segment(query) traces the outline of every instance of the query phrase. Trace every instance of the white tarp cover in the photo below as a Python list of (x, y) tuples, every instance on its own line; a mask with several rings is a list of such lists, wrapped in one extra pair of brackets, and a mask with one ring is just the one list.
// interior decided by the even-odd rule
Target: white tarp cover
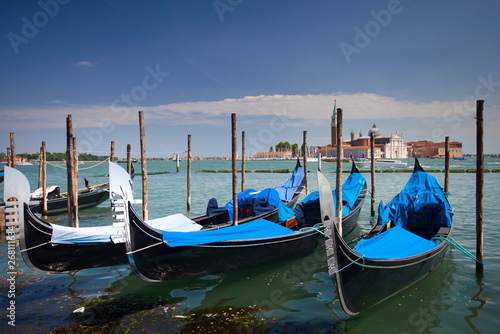
[(169, 231), (185, 232), (196, 231), (200, 230), (202, 227), (202, 225), (198, 224), (187, 217), (181, 214), (176, 214), (160, 218), (146, 221), (146, 224), (152, 227), (160, 230)]
[[(43, 197), (43, 188), (39, 188), (32, 193), (31, 192), (30, 198), (34, 200), (37, 199), (42, 199)], [(48, 194), (55, 190), (55, 189), (59, 187), (56, 184), (55, 186), (51, 186), (46, 188), (46, 194)]]
[(113, 226), (85, 227), (78, 228), (61, 226), (59, 225), (51, 224), (53, 231), (51, 239), (51, 243), (54, 245), (63, 244), (87, 244), (108, 243), (112, 242), (111, 236), (113, 235)]

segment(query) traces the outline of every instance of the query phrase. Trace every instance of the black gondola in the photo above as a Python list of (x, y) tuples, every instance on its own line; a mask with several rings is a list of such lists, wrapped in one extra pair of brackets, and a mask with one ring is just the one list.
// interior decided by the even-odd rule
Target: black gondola
[[(147, 281), (163, 281), (226, 272), (273, 263), (284, 260), (304, 256), (323, 246), (325, 239), (322, 224), (314, 226), (319, 221), (312, 218), (308, 227), (296, 224), (290, 228), (285, 227), (287, 222), (271, 223), (263, 219), (240, 225), (218, 229), (214, 225), (212, 229), (193, 232), (168, 232), (153, 228), (142, 220), (135, 210), (132, 205), (128, 205), (127, 244), (127, 252), (132, 270), (139, 277)], [(366, 183), (363, 178), (363, 183), (359, 188), (350, 212), (344, 218), (347, 226), (355, 225), (366, 194)], [(352, 173), (357, 173), (362, 177), (354, 167)]]
[(414, 171), (407, 184), (395, 198), (384, 207), (382, 202), (379, 207), (378, 222), (365, 237), (358, 242), (356, 248), (351, 249), (340, 236), (333, 219), (334, 215), (329, 208), (333, 205), (327, 180), (318, 172), (318, 183), (322, 184), (320, 198), (325, 214), (323, 218), (324, 224), (328, 226), (328, 233), (332, 234), (332, 240), (327, 245), (329, 273), (337, 288), (338, 294), (343, 310), (350, 315), (354, 315), (391, 297), (421, 280), (437, 268), (444, 258), (449, 248), (449, 243), (444, 240), (451, 235), (453, 212), (435, 178), (424, 171), (416, 159)]
[[(25, 207), (19, 213), (19, 236), (21, 253), (26, 264), (32, 269), (44, 272), (58, 272), (123, 264), (129, 263), (126, 254), (124, 232), (124, 223), (117, 222), (111, 226), (72, 228), (48, 223), (36, 216), (29, 207), (29, 182), (22, 173), (14, 169), (6, 168), (9, 176), (4, 185), (4, 197), (6, 201), (10, 198), (18, 198), (17, 203), (7, 203), (8, 206), (14, 206)], [(117, 198), (126, 198), (128, 202), (133, 201), (132, 181), (124, 169), (113, 163), (109, 163), (110, 173), (110, 193), (113, 206), (122, 200)], [(194, 223), (204, 225), (227, 224), (229, 217), (226, 211), (212, 215), (206, 215), (193, 219)], [(303, 186), (303, 179), (297, 179), (295, 183), (301, 184), (295, 190), (289, 205), (297, 201)], [(264, 217), (271, 219), (278, 216), (272, 209), (257, 217), (247, 217), (243, 222)], [(289, 180), (296, 176), (302, 168), (299, 163)], [(149, 220), (148, 223), (162, 224), (163, 220)]]
[[(78, 210), (94, 207), (106, 201), (109, 197), (109, 182), (94, 186), (90, 186), (77, 191), (78, 201)], [(47, 216), (55, 215), (67, 212), (68, 200), (67, 193), (58, 194), (58, 186), (53, 194), (49, 194), (47, 201)], [(34, 213), (42, 213), (42, 206), (43, 208), (42, 200), (38, 199), (30, 199), (30, 209)], [(34, 202), (38, 202), (38, 204), (31, 204)]]

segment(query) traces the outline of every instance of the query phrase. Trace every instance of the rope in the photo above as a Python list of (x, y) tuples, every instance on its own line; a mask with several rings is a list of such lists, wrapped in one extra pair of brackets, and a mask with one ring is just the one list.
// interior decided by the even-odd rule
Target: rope
[(142, 251), (149, 248), (157, 246), (164, 243), (163, 242), (164, 241), (151, 245), (147, 246), (140, 249), (125, 253), (128, 255), (138, 252)]
[(367, 235), (365, 234), (361, 234), (360, 236), (350, 241), (346, 242), (347, 245), (349, 245), (362, 239)]
[(477, 262), (483, 265), (485, 264), (481, 262), (473, 255), (466, 249), (450, 236), (448, 235), (437, 235), (430, 240), (442, 240), (447, 241), (461, 251), (466, 255)]
[(362, 256), (355, 260), (350, 263), (342, 268), (334, 272), (334, 274), (337, 274), (338, 273), (349, 266), (358, 261), (361, 259), (363, 259), (363, 266), (362, 271), (364, 271), (364, 268), (365, 262), (363, 254)]
[(376, 200), (370, 196), (371, 192), (369, 191), (368, 190), (366, 196), (370, 198), (372, 201), (376, 202)]
[(107, 159), (99, 163), (89, 167), (84, 168), (80, 168), (78, 169), (79, 171), (93, 168), (98, 166), (104, 163), (109, 161), (110, 159), (111, 158), (107, 158)]
[(299, 231), (308, 230), (313, 230), (321, 234), (327, 238), (332, 238), (329, 236), (325, 235), (325, 233), (321, 231), (317, 228), (319, 226), (317, 225), (322, 225), (322, 223), (319, 223), (311, 227), (304, 227), (299, 230)]
[(51, 241), (49, 241), (44, 243), (43, 243), (36, 246), (31, 247), (27, 249), (21, 250), (21, 252), (26, 252), (36, 248), (41, 247), (43, 246), (51, 243)]
[[(79, 168), (78, 170), (80, 171), (90, 169), (98, 166), (104, 163), (109, 161), (109, 158), (107, 158), (107, 159), (96, 164), (92, 166), (84, 168)], [(45, 162), (48, 164), (54, 167), (66, 170), (68, 168), (54, 164), (50, 162)]]
[(46, 162), (46, 164), (48, 164), (54, 167), (64, 169), (68, 169), (66, 167), (62, 167), (57, 165), (50, 162)]

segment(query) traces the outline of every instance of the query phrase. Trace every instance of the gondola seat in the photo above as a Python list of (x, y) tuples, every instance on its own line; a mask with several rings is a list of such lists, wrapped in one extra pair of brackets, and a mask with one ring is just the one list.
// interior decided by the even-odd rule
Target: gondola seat
[(354, 250), (365, 257), (373, 259), (388, 259), (409, 257), (417, 255), (430, 250), (438, 246), (438, 243), (425, 239), (398, 226), (396, 226), (370, 239), (361, 239)]

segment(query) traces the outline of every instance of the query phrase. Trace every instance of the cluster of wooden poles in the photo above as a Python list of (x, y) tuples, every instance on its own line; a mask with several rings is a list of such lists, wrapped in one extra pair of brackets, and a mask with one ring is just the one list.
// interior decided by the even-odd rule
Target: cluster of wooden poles
[[(483, 146), (484, 128), (483, 117), (484, 101), (479, 99), (476, 103), (477, 134), (476, 203), (476, 256), (479, 262), (476, 262), (476, 273), (479, 275), (483, 273), (483, 207), (484, 185), (484, 150)], [(66, 120), (67, 128), (67, 141), (66, 160), (68, 179), (68, 214), (69, 226), (79, 227), (78, 216), (77, 191), (77, 179), (78, 175), (76, 147), (76, 139), (73, 135), (72, 126), (72, 116), (68, 115)], [(339, 230), (342, 228), (341, 220), (342, 216), (342, 197), (343, 125), (343, 108), (337, 108), (337, 150), (336, 183), (336, 210)], [(148, 220), (148, 192), (146, 156), (146, 147), (143, 111), (139, 111), (140, 140), (142, 175), (142, 190), (143, 216), (144, 220)], [(232, 141), (232, 191), (234, 224), (238, 225), (237, 148), (236, 114), (232, 112), (231, 117)], [(43, 215), (47, 213), (46, 190), (46, 161), (45, 142), (42, 142), (40, 153), (39, 187), (43, 188)], [(374, 134), (370, 133), (371, 157), (371, 215), (375, 217), (375, 195), (376, 191), (375, 180)], [(189, 133), (187, 144), (187, 211), (191, 212), (191, 136)], [(448, 196), (449, 180), (449, 137), (445, 136), (445, 169), (444, 192)], [(16, 168), (14, 133), (10, 133), (10, 146), (7, 150), (8, 166)], [(304, 149), (303, 162), (305, 175), (306, 195), (308, 194), (307, 149), (307, 131), (303, 131), (303, 145)], [(242, 172), (241, 191), (245, 191), (245, 132), (242, 131)], [(131, 174), (131, 145), (127, 144), (127, 172)], [(114, 144), (112, 140), (110, 161), (114, 162)], [(177, 172), (179, 172), (178, 155), (177, 157)], [(320, 163), (317, 168), (321, 169)]]

